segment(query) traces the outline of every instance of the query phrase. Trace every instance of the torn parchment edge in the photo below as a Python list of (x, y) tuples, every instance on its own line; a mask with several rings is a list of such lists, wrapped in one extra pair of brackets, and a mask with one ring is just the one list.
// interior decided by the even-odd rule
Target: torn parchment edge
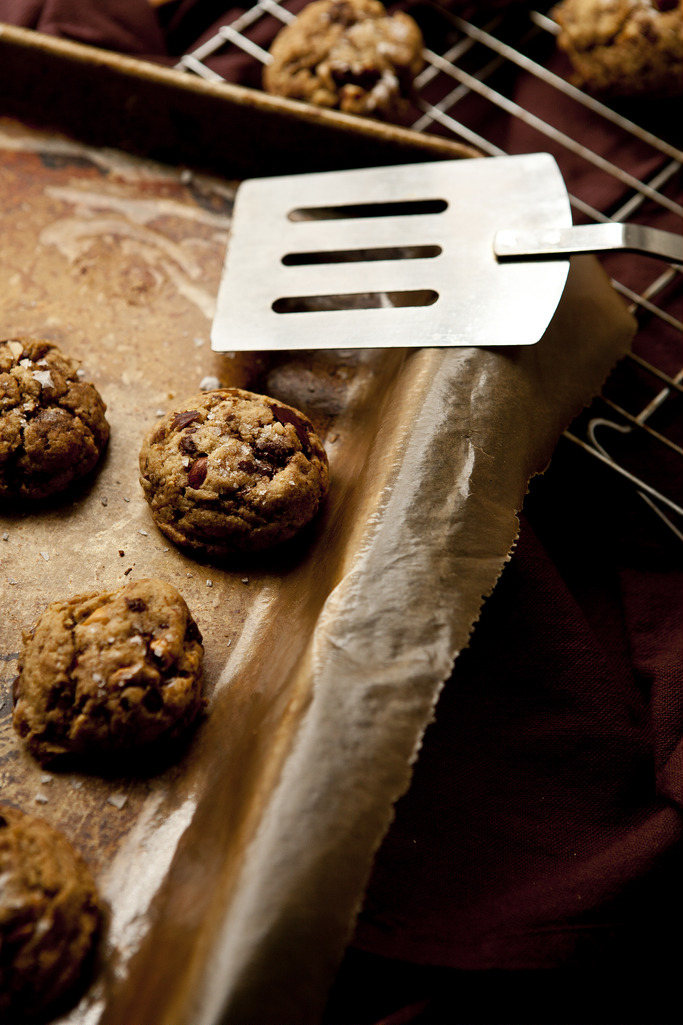
[[(409, 786), (413, 767), (442, 690), (518, 540), (520, 511), (530, 478), (544, 471), (561, 432), (599, 390), (616, 361), (627, 351), (636, 326), (589, 257), (577, 260), (563, 306), (542, 344), (502, 363), (512, 398), (494, 431), (503, 442), (510, 423), (519, 427), (514, 465), (501, 453), (471, 399), (501, 373), (501, 356), (482, 350), (421, 350), (410, 366), (412, 419), (393, 481), (384, 488), (382, 507), (345, 577), (330, 595), (316, 627), (303, 671), (311, 675), (312, 697), (256, 835), (245, 858), (239, 886), (214, 948), (193, 1020), (198, 1025), (279, 1023), (297, 1025), (318, 1021), (328, 989), (360, 908), (375, 854), (393, 818), (394, 804)], [(453, 550), (437, 586), (432, 575), (445, 549), (421, 541), (436, 504), (419, 502), (420, 487), (434, 487), (435, 469), (443, 452), (460, 461), (438, 504)], [(416, 622), (420, 635), (412, 634), (404, 613), (429, 595), (440, 594), (431, 636), (425, 636), (424, 606)], [(478, 521), (476, 552), (469, 547), (468, 523)], [(466, 410), (452, 408), (464, 394), (471, 398)], [(413, 558), (419, 570), (406, 576), (405, 560)], [(408, 580), (415, 586), (401, 593), (394, 584)]]

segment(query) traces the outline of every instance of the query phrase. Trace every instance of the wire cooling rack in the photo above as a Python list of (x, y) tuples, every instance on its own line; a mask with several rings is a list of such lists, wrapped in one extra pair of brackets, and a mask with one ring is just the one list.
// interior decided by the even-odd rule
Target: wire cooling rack
[[(677, 115), (666, 102), (620, 101), (608, 105), (572, 84), (570, 67), (557, 46), (558, 27), (549, 13), (550, 5), (513, 5), (488, 16), (480, 10), (467, 19), (457, 15), (457, 6), (421, 0), (406, 7), (421, 26), (425, 39), (425, 66), (416, 81), (412, 129), (464, 141), (489, 156), (546, 150), (555, 156), (568, 185), (575, 223), (615, 221), (649, 223), (680, 233), (683, 214), (681, 172), (683, 153), (676, 138)], [(647, 258), (606, 257), (603, 264), (637, 320), (638, 330), (632, 351), (609, 378), (600, 398), (564, 432), (564, 437), (629, 483), (679, 540), (683, 540), (683, 512), (678, 491), (683, 453), (680, 412), (683, 398), (683, 354), (681, 346), (681, 269)], [(218, 81), (222, 77), (211, 65), (212, 58), (231, 49), (263, 66), (270, 60), (267, 47), (281, 27), (295, 19), (295, 14), (276, 0), (259, 0), (180, 60), (178, 69)]]

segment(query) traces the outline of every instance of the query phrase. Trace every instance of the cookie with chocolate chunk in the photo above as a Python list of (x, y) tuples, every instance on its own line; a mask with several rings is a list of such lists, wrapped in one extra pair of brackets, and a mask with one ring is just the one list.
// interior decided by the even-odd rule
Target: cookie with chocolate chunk
[(61, 833), (41, 819), (0, 803), (0, 1022), (13, 1023), (44, 1019), (52, 1011), (61, 1010), (70, 995), (76, 996), (75, 987), (94, 948), (101, 920), (101, 909), (95, 883), (86, 862)]
[(629, 97), (644, 96), (663, 98), (682, 95), (683, 89), (683, 12), (681, 0), (562, 0), (549, 12), (560, 28), (557, 41), (571, 62), (575, 84), (595, 94)]
[(407, 107), (414, 80), (423, 65), (423, 38), (419, 27), (411, 16), (400, 10), (390, 15), (381, 0), (315, 0), (304, 8), (295, 20), (280, 31), (270, 47), (271, 62), (264, 67), (263, 88), (270, 93), (345, 112), (390, 120), (400, 120)]
[(45, 340), (20, 338), (0, 341), (0, 498), (41, 499), (61, 491), (93, 469), (102, 455), (109, 437), (109, 426), (105, 417), (106, 406), (94, 385), (81, 379), (77, 362), (63, 354), (55, 344)]
[(328, 462), (323, 445), (308, 418), (301, 412), (272, 398), (240, 389), (232, 388), (208, 391), (194, 397), (159, 421), (145, 436), (139, 459), (141, 484), (156, 524), (176, 545), (216, 557), (266, 549), (290, 539), (314, 518), (329, 488)]
[(181, 736), (195, 720), (205, 704), (202, 696), (203, 650), (201, 634), (185, 600), (174, 587), (161, 579), (141, 579), (116, 590), (81, 595), (49, 604), (32, 630), (25, 632), (14, 689), (13, 725), (32, 753), (43, 765), (64, 757), (100, 759), (131, 752), (140, 753), (157, 748)]

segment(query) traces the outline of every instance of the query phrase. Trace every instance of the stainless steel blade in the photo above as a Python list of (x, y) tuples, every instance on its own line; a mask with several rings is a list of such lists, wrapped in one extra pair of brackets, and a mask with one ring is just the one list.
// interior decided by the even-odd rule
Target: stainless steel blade
[(548, 154), (527, 155), (436, 162), (245, 180), (238, 189), (212, 333), (212, 348), (217, 351), (413, 346), (486, 346), (535, 344), (542, 336), (562, 295), (569, 268), (569, 260), (499, 263), (492, 244), (498, 229), (565, 228), (572, 225), (571, 212), (564, 182), (554, 159)]

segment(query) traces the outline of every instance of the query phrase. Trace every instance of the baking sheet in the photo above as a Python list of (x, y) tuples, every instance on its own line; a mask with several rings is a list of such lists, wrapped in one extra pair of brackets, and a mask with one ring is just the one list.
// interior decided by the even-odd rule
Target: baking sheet
[(122, 55), (0, 22), (0, 112), (42, 127), (59, 129), (96, 147), (118, 147), (126, 152), (224, 175), (246, 176), (355, 167), (476, 155), (473, 148), (453, 140), (309, 105), (222, 81), (216, 82)]
[[(635, 326), (592, 257), (575, 259), (559, 313), (539, 346), (505, 350), (361, 350), (233, 357), (211, 353), (209, 335), (237, 180), (196, 174), (33, 130), (7, 119), (0, 121), (1, 248), (0, 253), (0, 320), (3, 336), (47, 336), (79, 359), (107, 402), (112, 435), (106, 458), (92, 481), (38, 510), (2, 508), (2, 569), (0, 778), (3, 799), (42, 815), (80, 847), (94, 871), (109, 913), (93, 985), (64, 1022), (109, 1025), (151, 1020), (157, 1025), (316, 1022), (354, 921), (375, 851), (390, 822), (394, 802), (409, 784), (411, 767), (442, 687), (513, 547), (529, 475), (545, 468), (562, 428), (599, 389), (611, 366), (628, 347)], [(12, 732), (10, 691), (21, 635), (49, 600), (150, 575), (162, 576), (180, 589), (205, 635), (208, 712), (180, 761), (145, 779), (45, 773), (26, 755)], [(269, 393), (305, 410), (324, 438), (331, 465), (331, 498), (311, 531), (289, 550), (225, 568), (196, 561), (173, 548), (153, 526), (136, 477), (141, 435), (160, 412), (197, 390), (206, 376)]]

